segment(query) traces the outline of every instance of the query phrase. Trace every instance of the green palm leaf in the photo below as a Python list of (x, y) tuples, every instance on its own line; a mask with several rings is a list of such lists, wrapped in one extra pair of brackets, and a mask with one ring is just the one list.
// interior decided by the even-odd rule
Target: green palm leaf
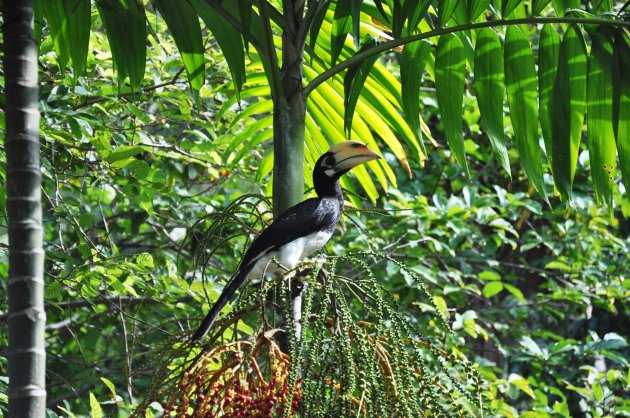
[(522, 165), (530, 181), (535, 188), (545, 199), (547, 198), (543, 180), (542, 166), (540, 148), (538, 144), (537, 91), (537, 82), (533, 54), (527, 37), (518, 26), (509, 26), (506, 31), (505, 46), (505, 69), (509, 109), (516, 143)]

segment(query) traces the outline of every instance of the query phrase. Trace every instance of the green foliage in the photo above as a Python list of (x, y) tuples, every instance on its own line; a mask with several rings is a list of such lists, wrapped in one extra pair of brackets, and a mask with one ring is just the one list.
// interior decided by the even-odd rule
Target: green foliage
[[(559, 66), (560, 40), (584, 38), (589, 64), (587, 75), (613, 91), (587, 92), (587, 116), (590, 95), (603, 94), (610, 107), (594, 107), (609, 136), (593, 139), (608, 155), (615, 150), (610, 135), (616, 138), (620, 169), (627, 174), (627, 79), (601, 70), (603, 64), (626, 63), (627, 36), (615, 29), (593, 44), (598, 33), (548, 24), (539, 32), (513, 27), (508, 40), (519, 48), (498, 45), (505, 31), (497, 27), (429, 40), (413, 55), (415, 44), (406, 44), (402, 57), (412, 70), (399, 70), (397, 53), (386, 54), (373, 64), (357, 98), (350, 135), (382, 150), (387, 164), (374, 164), (343, 183), (353, 203), (365, 212), (349, 210), (328, 249), (328, 281), (311, 274), (305, 301), (319, 314), (308, 327), (301, 345), (292, 341), (292, 382), (302, 373), (304, 409), (315, 416), (334, 410), (357, 413), (357, 401), (377, 414), (403, 407), (413, 416), (419, 406), (450, 416), (476, 410), (480, 389), (485, 416), (610, 416), (628, 414), (629, 228), (630, 205), (617, 172), (602, 193), (610, 195), (610, 212), (598, 209), (590, 197), (594, 158), (581, 127), (571, 143), (574, 208), (567, 212), (552, 192), (554, 186), (532, 127), (540, 120), (545, 143), (553, 144), (551, 112), (539, 111), (551, 107), (554, 83), (573, 81), (555, 74), (572, 68), (571, 60)], [(167, 33), (167, 24), (149, 8), (138, 8), (132, 15), (116, 12), (115, 6), (136, 3), (102, 1), (90, 23), (107, 31), (91, 31), (84, 75), (77, 70), (74, 56), (63, 61), (53, 28), (43, 25), (40, 62), (46, 253), (46, 290), (49, 398), (53, 416), (127, 416), (165, 385), (177, 381), (184, 358), (177, 343), (196, 325), (236, 268), (246, 245), (271, 218), (268, 185), (272, 165), (270, 88), (259, 51), (251, 48), (248, 55), (225, 50), (241, 44), (243, 38), (210, 35), (220, 29), (219, 16), (202, 12), (205, 79), (197, 100), (191, 97), (184, 62)], [(344, 78), (337, 74), (317, 86), (313, 84), (330, 64), (334, 12), (324, 10), (318, 40), (307, 53), (304, 71), (310, 89), (306, 119), (307, 169), (329, 142), (344, 139)], [(379, 2), (361, 7), (361, 25), (356, 25), (356, 10), (350, 10), (351, 32), (385, 38), (383, 24), (398, 34), (430, 34), (423, 2)], [(272, 305), (285, 305), (288, 295), (250, 290), (229, 309), (225, 342), (256, 339), (261, 323), (259, 314), (243, 311), (263, 297)], [(445, 117), (450, 95), (434, 96), (437, 79), (454, 76), (445, 72), (452, 57), (435, 58), (429, 48), (457, 39), (457, 62), (461, 103)], [(548, 192), (551, 208), (543, 208), (536, 195), (530, 195), (518, 135), (524, 129), (532, 141), (524, 143), (542, 166), (538, 185)], [(461, 156), (471, 174), (467, 180), (448, 147), (447, 121), (463, 127)], [(7, 276), (5, 191), (1, 189), (0, 278)], [(513, 115), (523, 108), (526, 127), (517, 128), (505, 113), (503, 72), (511, 95), (522, 94), (508, 109)], [(462, 14), (479, 15), (489, 2), (458, 2), (447, 27)], [(532, 2), (536, 14), (562, 14), (574, 2)], [(344, 64), (362, 46), (344, 34), (338, 60)], [(258, 8), (242, 14), (242, 23), (251, 18), (250, 41), (257, 36)], [(163, 398), (146, 406), (146, 416), (161, 416)], [(482, 58), (487, 47), (493, 57), (505, 57), (507, 68)], [(0, 414), (5, 411), (6, 380), (0, 377)], [(365, 195), (384, 210), (373, 210), (357, 196)], [(0, 178), (5, 179), (4, 147), (0, 147)], [(7, 298), (0, 297), (0, 317), (6, 312)], [(6, 329), (0, 329), (0, 347), (7, 344)], [(0, 375), (6, 374), (6, 361), (0, 357)], [(330, 384), (315, 373), (326, 370)], [(597, 10), (613, 7), (604, 1)]]

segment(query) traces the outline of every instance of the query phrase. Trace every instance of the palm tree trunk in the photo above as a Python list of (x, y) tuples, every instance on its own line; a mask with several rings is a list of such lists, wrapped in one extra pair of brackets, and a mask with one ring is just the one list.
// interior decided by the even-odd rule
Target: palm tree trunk
[(304, 140), (306, 107), (302, 91), (303, 76), (302, 72), (303, 62), (303, 50), (297, 36), (298, 30), (303, 21), (303, 1), (297, 0), (286, 0), (284, 4), (284, 15), (282, 41), (282, 67), (280, 73), (280, 79), (282, 86), (280, 97), (274, 97), (274, 177), (273, 190), (274, 216), (277, 217), (287, 209), (303, 200), (304, 186)]
[(33, 0), (6, 1), (2, 4), (4, 47), (4, 55), (6, 136), (7, 180), (6, 184), (9, 240), (8, 315), (9, 345), (7, 354), (8, 360), (9, 394), (8, 416), (12, 418), (43, 417), (45, 413), (45, 352), (44, 337), (45, 315), (43, 300), (44, 286), (43, 277), (44, 255), (42, 243), (41, 177), (39, 155), (39, 129), (37, 63), (38, 50), (33, 33)]
[[(274, 97), (274, 165), (273, 188), (274, 217), (281, 215), (284, 211), (303, 200), (304, 188), (304, 146), (306, 103), (302, 92), (303, 74), (303, 46), (297, 36), (300, 27), (304, 22), (304, 0), (284, 0), (284, 12), (282, 42), (282, 67), (280, 71), (280, 79), (282, 86), (280, 97)], [(290, 280), (289, 285), (292, 290), (291, 294), (292, 302), (292, 319), (296, 340), (301, 339), (301, 321), (302, 291), (304, 287), (299, 278)], [(288, 339), (284, 338), (280, 342), (281, 349), (288, 353)]]

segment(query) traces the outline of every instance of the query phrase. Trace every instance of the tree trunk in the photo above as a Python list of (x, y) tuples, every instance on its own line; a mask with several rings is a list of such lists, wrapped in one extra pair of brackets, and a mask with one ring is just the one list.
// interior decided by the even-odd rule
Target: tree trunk
[(24, 418), (43, 417), (45, 413), (45, 352), (44, 337), (45, 315), (43, 300), (44, 283), (43, 278), (44, 253), (42, 247), (41, 180), (39, 154), (39, 128), (37, 66), (37, 47), (33, 33), (33, 0), (5, 1), (2, 6), (3, 19), (4, 53), (6, 137), (5, 144), (7, 163), (7, 203), (9, 240), (8, 315), (9, 345), (7, 353), (8, 363), (9, 393), (8, 416), (12, 418)]
[(297, 37), (298, 30), (303, 21), (303, 1), (287, 0), (284, 3), (284, 12), (282, 43), (282, 65), (280, 76), (282, 87), (280, 97), (274, 97), (274, 169), (273, 192), (274, 217), (277, 217), (287, 209), (303, 200), (304, 184), (304, 157), (305, 101), (302, 92), (303, 75), (302, 71), (303, 61), (303, 50)]
[[(282, 87), (280, 97), (274, 97), (274, 160), (273, 195), (274, 214), (276, 218), (289, 208), (303, 200), (304, 188), (304, 146), (306, 103), (303, 94), (303, 47), (297, 36), (300, 27), (304, 22), (304, 0), (285, 0), (283, 4), (282, 65), (280, 76)], [(302, 283), (296, 283), (291, 279), (288, 285), (291, 289), (298, 288), (300, 291), (292, 291), (292, 318), (296, 340), (301, 338), (301, 319)], [(286, 335), (279, 343), (283, 352), (289, 352), (288, 339)]]

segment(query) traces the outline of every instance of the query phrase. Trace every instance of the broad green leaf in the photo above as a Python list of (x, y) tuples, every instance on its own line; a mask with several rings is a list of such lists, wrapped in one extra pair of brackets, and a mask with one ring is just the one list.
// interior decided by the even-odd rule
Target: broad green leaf
[(544, 140), (546, 153), (549, 164), (551, 165), (552, 151), (552, 114), (551, 101), (554, 94), (554, 86), (558, 62), (560, 38), (558, 33), (551, 24), (545, 24), (541, 31), (538, 52), (538, 78), (539, 100), (539, 115), (542, 132)]
[(309, 46), (311, 50), (315, 50), (317, 44), (317, 40), (319, 36), (322, 31), (320, 30), (324, 21), (328, 9), (331, 3), (327, 2), (317, 13), (313, 18), (309, 33)]
[(551, 153), (552, 169), (556, 186), (565, 201), (571, 201), (571, 190), (576, 167), (584, 119), (584, 114), (586, 106), (586, 82), (587, 62), (585, 42), (578, 27), (572, 24), (567, 30), (560, 45), (557, 74), (555, 79), (551, 113), (552, 113), (553, 140)]
[(257, 49), (261, 61), (265, 71), (271, 92), (272, 97), (279, 98), (283, 90), (283, 83), (281, 79), (280, 70), (272, 25), (272, 20), (269, 15), (270, 11), (273, 7), (266, 2), (262, 1), (259, 8), (260, 18), (255, 20), (260, 24), (260, 34)]
[(102, 382), (107, 386), (110, 391), (112, 395), (112, 398), (116, 399), (116, 390), (114, 384), (108, 379), (104, 377), (101, 377)]
[(137, 0), (101, 0), (96, 3), (107, 34), (114, 65), (118, 72), (119, 78), (119, 87), (123, 82), (127, 76), (132, 89), (136, 90), (140, 87), (144, 74), (146, 59), (146, 18), (143, 5)]
[(532, 0), (532, 15), (534, 16), (538, 16), (550, 2), (552, 0)]
[(331, 58), (331, 65), (335, 65), (344, 46), (347, 35), (351, 31), (352, 17), (352, 4), (353, 0), (341, 0), (336, 3), (334, 14), (331, 37), (331, 50), (330, 54)]
[(526, 300), (523, 294), (520, 289), (514, 286), (507, 283), (504, 283), (504, 288), (521, 302), (525, 304)]
[(403, 5), (404, 0), (394, 0), (392, 10), (392, 34), (395, 39), (401, 36), (404, 25), (406, 18), (406, 14), (404, 10)]
[(471, 22), (475, 21), (478, 17), (482, 15), (487, 8), (490, 3), (490, 0), (467, 0), (467, 12), (469, 21)]
[(528, 395), (533, 399), (537, 399), (531, 387), (529, 381), (523, 377), (519, 375), (513, 373), (508, 376), (508, 383), (515, 386)]
[(264, 156), (262, 160), (259, 164), (256, 174), (256, 182), (260, 182), (272, 171), (273, 167), (273, 157), (274, 155), (272, 150)]
[(531, 183), (546, 201), (547, 197), (544, 186), (540, 148), (538, 142), (537, 91), (537, 81), (533, 54), (527, 37), (518, 26), (509, 26), (506, 32), (505, 43), (505, 67), (508, 103), (516, 143), (521, 163)]
[(402, 107), (405, 118), (422, 148), (423, 153), (426, 155), (426, 149), (422, 141), (422, 134), (420, 126), (420, 87), (423, 73), (426, 61), (429, 56), (431, 51), (431, 47), (429, 43), (424, 41), (406, 44), (400, 58), (400, 70), (402, 101)]
[(446, 302), (443, 297), (439, 296), (433, 296), (433, 300), (435, 305), (437, 308), (438, 312), (442, 315), (446, 315), (448, 314), (448, 310)]
[(158, 10), (165, 21), (177, 46), (187, 73), (189, 82), (192, 89), (198, 93), (204, 83), (205, 73), (204, 49), (198, 15), (188, 2), (175, 2), (168, 0), (153, 0), (153, 3)]
[(504, 63), (502, 47), (498, 36), (492, 29), (484, 28), (477, 33), (477, 42), (475, 50), (475, 80), (476, 96), (481, 116), (481, 122), (491, 142), (492, 147), (497, 159), (505, 171), (511, 176), (510, 164), (505, 142), (503, 120), (504, 114), (503, 110), (504, 88)]
[(486, 284), (483, 288), (482, 293), (484, 297), (489, 298), (499, 293), (503, 290), (503, 283), (500, 281), (491, 281)]
[(273, 124), (272, 117), (268, 115), (250, 124), (244, 129), (232, 138), (229, 145), (223, 153), (223, 163), (230, 163), (231, 165), (230, 170), (238, 161), (232, 155), (233, 152), (240, 147), (248, 143), (254, 135), (265, 130), (270, 130)]
[(407, 34), (410, 35), (415, 32), (426, 13), (430, 5), (431, 1), (427, 0), (411, 1), (409, 0), (405, 2), (406, 13), (407, 15)]
[[(425, 148), (421, 140), (417, 139), (412, 130), (401, 115), (398, 106), (402, 106), (402, 97), (399, 93), (402, 87), (393, 76), (381, 63), (377, 61), (366, 83), (367, 89), (364, 89), (364, 96), (370, 104), (381, 116), (386, 121), (387, 121), (410, 148), (414, 150), (415, 158), (422, 164), (426, 158), (424, 150)], [(431, 138), (430, 133), (425, 132), (426, 125), (419, 114), (421, 130), (425, 135), (426, 138)]]
[(191, 3), (199, 15), (206, 24), (219, 45), (228, 65), (238, 96), (246, 78), (245, 61), (245, 50), (243, 47), (243, 39), (249, 35), (250, 25), (245, 23), (251, 14), (251, 6), (244, 6), (241, 17), (242, 27), (241, 31), (237, 30), (230, 23), (205, 1), (201, 0), (192, 0)]
[(503, 0), (502, 5), (502, 15), (504, 18), (510, 16), (513, 11), (524, 1), (522, 0)]
[(615, 52), (620, 72), (620, 76), (616, 78), (620, 86), (614, 89), (615, 94), (620, 95), (617, 99), (618, 107), (618, 113), (616, 133), (617, 148), (620, 166), (626, 191), (626, 195), (630, 194), (630, 76), (630, 47), (627, 42), (627, 36), (624, 40), (624, 31), (618, 30), (615, 45)]
[(93, 418), (102, 418), (103, 416), (103, 412), (101, 407), (98, 401), (92, 392), (90, 392), (89, 395), (90, 404), (91, 416)]
[(460, 0), (438, 0), (438, 14), (440, 26), (445, 26), (448, 22), (452, 16)]
[(470, 176), (465, 154), (462, 121), (462, 110), (464, 90), (465, 64), (465, 53), (463, 45), (457, 36), (450, 34), (440, 36), (437, 47), (435, 65), (435, 76), (436, 92), (442, 123), (449, 146), (455, 157), (467, 176)]
[(589, 154), (596, 199), (598, 203), (603, 203), (610, 207), (612, 200), (612, 190), (616, 159), (616, 152), (613, 122), (613, 46), (609, 28), (602, 26), (591, 37), (592, 44), (588, 67), (587, 112), (587, 129), (589, 141)]
[(91, 20), (91, 5), (89, 0), (46, 0), (42, 2), (43, 9), (53, 41), (54, 47), (59, 59), (59, 64), (62, 71), (63, 71), (68, 62), (72, 61), (75, 78), (79, 76), (84, 72), (87, 59)]
[(595, 15), (600, 15), (607, 12), (612, 12), (613, 6), (613, 0), (593, 0), (589, 2), (591, 7), (589, 11)]
[[(240, 160), (247, 154), (251, 152), (253, 148), (258, 146), (265, 141), (273, 139), (273, 129), (265, 129), (259, 130), (253, 135), (242, 136), (248, 140), (235, 156), (230, 165), (230, 169), (233, 169)], [(271, 117), (269, 117), (269, 121), (263, 124), (266, 125), (272, 125)]]
[(523, 336), (520, 342), (520, 345), (526, 349), (529, 353), (530, 354), (537, 357), (543, 357), (544, 353), (536, 341), (534, 340), (529, 336)]
[(558, 16), (564, 16), (566, 10), (571, 9), (575, 9), (580, 8), (580, 0), (552, 0), (552, 4)]
[[(344, 129), (348, 134), (351, 129), (354, 112), (364, 84), (374, 64), (378, 58), (378, 54), (374, 56), (366, 59), (348, 69), (344, 78)], [(376, 44), (375, 40), (371, 40), (363, 45), (359, 52), (373, 48)]]
[(134, 156), (144, 151), (144, 147), (140, 146), (121, 146), (116, 148), (111, 152), (107, 158), (109, 162), (113, 162), (123, 160)]
[(237, 0), (238, 9), (240, 21), (241, 22), (240, 29), (240, 34), (242, 38), (243, 44), (245, 48), (245, 52), (249, 52), (249, 38), (250, 34), (253, 11), (253, 4), (246, 0)]

